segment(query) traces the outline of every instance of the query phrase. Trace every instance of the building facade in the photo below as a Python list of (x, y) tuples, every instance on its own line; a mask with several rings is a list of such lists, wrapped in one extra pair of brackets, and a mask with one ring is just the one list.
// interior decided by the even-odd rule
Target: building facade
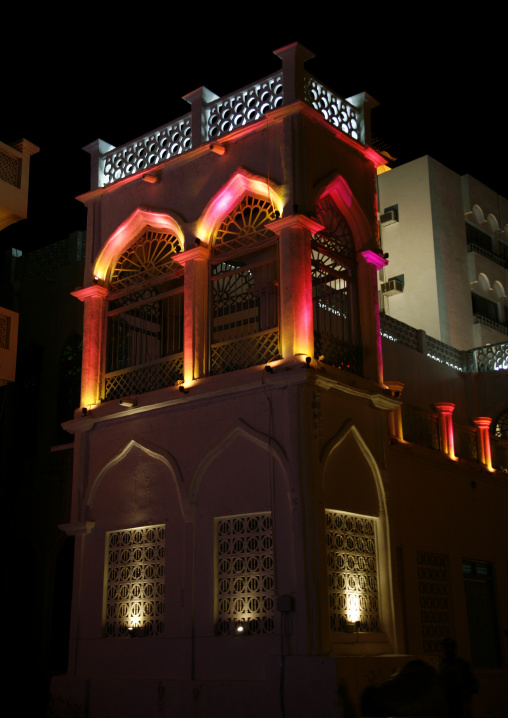
[[(69, 673), (53, 681), (54, 714), (111, 715), (332, 715), (359, 710), (360, 691), (418, 655), (435, 662), (441, 635), (468, 630), (460, 561), (472, 541), (471, 525), (486, 538), (482, 555), (490, 564), (501, 560), (501, 543), (492, 548), (491, 529), (494, 524), (504, 538), (500, 509), (506, 497), (504, 476), (493, 481), (486, 457), (459, 466), (449, 448), (453, 430), (444, 418), (439, 425), (443, 441), (437, 451), (407, 443), (401, 431), (401, 386), (384, 384), (376, 272), (387, 263), (380, 250), (376, 205), (376, 168), (383, 159), (367, 146), (364, 128), (370, 100), (366, 94), (343, 100), (304, 70), (309, 52), (296, 44), (277, 51), (283, 70), (223, 99), (203, 88), (189, 95), (190, 114), (120, 149), (99, 140), (88, 148), (92, 156), (92, 190), (81, 198), (88, 208), (87, 253), (84, 286), (73, 294), (85, 305), (81, 405), (65, 428), (74, 435), (74, 473), (71, 521), (61, 528), (76, 539)], [(469, 473), (480, 483), (490, 517), (471, 503)], [(497, 659), (497, 696), (504, 664)], [(436, 591), (444, 595), (442, 606), (431, 605)], [(420, 612), (421, 600), (429, 600), (429, 611)], [(452, 595), (461, 606), (453, 613)]]
[(378, 182), (381, 233), (383, 250), (389, 254), (390, 264), (380, 275), (382, 309), (389, 315), (411, 326), (421, 329), (434, 338), (461, 350), (507, 341), (508, 317), (506, 313), (506, 302), (508, 255), (508, 201), (469, 175), (460, 176), (430, 157), (426, 156), (379, 175)]

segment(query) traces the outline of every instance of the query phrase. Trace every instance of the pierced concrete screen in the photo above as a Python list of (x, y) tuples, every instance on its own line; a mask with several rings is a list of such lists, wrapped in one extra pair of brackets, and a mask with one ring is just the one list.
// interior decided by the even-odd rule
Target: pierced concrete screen
[(152, 526), (109, 532), (107, 540), (107, 555), (108, 565), (105, 632), (107, 637), (122, 637), (128, 635), (130, 631), (142, 632), (146, 635), (160, 635), (164, 632), (165, 558), (165, 525)]
[(274, 631), (274, 570), (272, 528), (272, 521), (270, 512), (216, 519), (218, 610), (217, 631), (218, 635), (257, 634), (268, 634)]
[(449, 608), (447, 590), (447, 555), (429, 552), (417, 552), (418, 584), (421, 613), (423, 652), (427, 654), (438, 654), (442, 653), (441, 641), (451, 634)]
[(334, 632), (347, 631), (350, 626), (358, 622), (357, 630), (364, 632), (379, 631), (379, 611), (375, 533), (375, 518), (346, 514), (331, 510), (326, 510), (326, 528), (330, 629)]

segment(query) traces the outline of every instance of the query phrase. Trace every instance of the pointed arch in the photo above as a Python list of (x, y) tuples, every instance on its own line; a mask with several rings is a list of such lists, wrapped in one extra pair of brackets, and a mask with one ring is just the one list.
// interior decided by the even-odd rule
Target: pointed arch
[(140, 208), (138, 208), (111, 234), (95, 262), (94, 275), (103, 281), (107, 280), (108, 272), (116, 260), (137, 237), (146, 226), (159, 230), (166, 230), (175, 235), (183, 252), (184, 246), (184, 235), (179, 223), (169, 213)]
[(203, 242), (209, 245), (215, 232), (229, 212), (247, 195), (268, 202), (281, 214), (284, 206), (285, 192), (283, 187), (278, 186), (266, 178), (250, 174), (243, 170), (239, 169), (214, 196), (208, 203), (197, 224), (197, 237)]
[(182, 495), (183, 477), (179, 466), (175, 458), (168, 452), (161, 448), (139, 439), (131, 439), (126, 445), (106, 462), (99, 471), (95, 479), (90, 488), (85, 501), (85, 516), (91, 515), (98, 491), (106, 477), (108, 473), (122, 462), (127, 460), (130, 453), (137, 449), (144, 455), (149, 462), (151, 460), (159, 463), (166, 469), (171, 480), (178, 499), (180, 514), (185, 521), (190, 520), (190, 511), (187, 503)]
[(326, 184), (324, 188), (319, 194), (319, 200), (329, 196), (342, 214), (350, 228), (354, 238), (356, 250), (358, 251), (372, 239), (373, 232), (369, 222), (361, 207), (344, 177), (341, 175), (336, 175), (331, 181)]
[(212, 464), (223, 454), (228, 451), (233, 444), (239, 439), (244, 438), (256, 446), (268, 452), (278, 464), (281, 470), (287, 485), (288, 485), (287, 456), (283, 448), (272, 438), (258, 431), (242, 420), (240, 420), (237, 426), (218, 444), (205, 455), (201, 461), (194, 475), (190, 490), (189, 499), (192, 506), (196, 503), (197, 497), (202, 480)]
[[(379, 640), (382, 633), (396, 646), (393, 597), (393, 584), (390, 555), (390, 539), (385, 494), (380, 470), (372, 453), (357, 427), (349, 420), (327, 444), (321, 454), (323, 469), (323, 493), (328, 552), (328, 576), (330, 611), (330, 626), (334, 641), (343, 641), (345, 620), (360, 621), (360, 630), (376, 633)], [(348, 565), (357, 561), (363, 567), (346, 585), (342, 579), (345, 569), (336, 567), (345, 557)], [(344, 540), (344, 548), (334, 548)]]
[[(358, 429), (350, 419), (335, 436), (331, 438), (324, 448), (321, 454), (321, 460), (323, 467), (323, 474), (324, 482), (327, 473), (331, 468), (335, 452), (339, 451), (346, 448), (346, 443), (349, 442), (348, 451), (349, 456), (355, 458), (355, 454), (363, 459), (370, 473), (370, 476), (376, 489), (378, 504), (378, 512), (370, 515), (375, 515), (382, 518), (386, 516), (386, 505), (384, 489), (381, 475), (376, 461), (373, 455)], [(365, 513), (365, 511), (356, 511), (356, 513)]]

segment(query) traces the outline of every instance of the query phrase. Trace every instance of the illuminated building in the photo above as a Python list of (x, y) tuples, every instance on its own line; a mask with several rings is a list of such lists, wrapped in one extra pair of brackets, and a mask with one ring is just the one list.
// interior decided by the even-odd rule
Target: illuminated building
[[(376, 168), (383, 160), (365, 141), (370, 98), (362, 94), (344, 101), (303, 69), (311, 54), (297, 44), (277, 51), (283, 70), (221, 99), (204, 88), (186, 96), (192, 110), (184, 117), (120, 149), (99, 140), (92, 145), (92, 190), (81, 198), (88, 208), (87, 254), (84, 287), (73, 294), (85, 305), (81, 405), (65, 428), (74, 435), (75, 456), (72, 518), (62, 529), (77, 540), (68, 674), (53, 681), (53, 711), (62, 714), (72, 709), (87, 715), (280, 715), (333, 716), (348, 700), (357, 706), (361, 690), (416, 655), (435, 656), (443, 630), (466, 630), (464, 602), (455, 614), (447, 601), (463, 582), (460, 562), (470, 537), (499, 524), (504, 477), (489, 471), (483, 425), (478, 428), (486, 449), (476, 463), (455, 461), (450, 400), (440, 395), (442, 452), (409, 444), (402, 437), (401, 386), (384, 384), (376, 272), (387, 263), (380, 249), (375, 194)], [(482, 487), (482, 498), (495, 513), (477, 515), (470, 496), (472, 476)], [(419, 612), (438, 592), (442, 605)], [(482, 557), (495, 562), (501, 545)], [(473, 574), (485, 565), (471, 561)]]

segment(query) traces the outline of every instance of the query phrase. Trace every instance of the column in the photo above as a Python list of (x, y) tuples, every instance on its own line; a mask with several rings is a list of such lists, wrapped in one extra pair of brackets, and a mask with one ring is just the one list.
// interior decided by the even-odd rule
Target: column
[[(404, 441), (403, 430), (401, 404), (394, 410), (388, 413), (388, 418), (389, 432), (391, 436), (399, 441)], [(404, 387), (404, 383), (396, 381), (385, 381), (386, 386), (388, 387), (394, 399), (400, 399)]]
[(280, 339), (281, 354), (284, 359), (297, 355), (314, 357), (314, 340), (311, 267), (311, 236), (323, 229), (322, 225), (304, 215), (292, 215), (274, 221), (265, 225), (279, 236), (279, 263)]
[(491, 449), (490, 436), (489, 430), (492, 420), (490, 417), (477, 417), (473, 419), (473, 421), (477, 428), (478, 457), (480, 462), (485, 465), (488, 470), (492, 471)]
[(365, 250), (360, 253), (363, 261), (359, 258), (357, 270), (358, 274), (358, 295), (361, 330), (361, 342), (363, 354), (363, 370), (364, 376), (381, 384), (383, 383), (383, 367), (378, 287), (377, 278), (377, 271), (388, 264), (382, 253), (374, 250)]
[(101, 380), (104, 328), (106, 309), (105, 305), (108, 292), (106, 288), (97, 284), (72, 292), (71, 295), (84, 302), (83, 348), (81, 384), (81, 407), (90, 407), (100, 402), (102, 386)]
[(180, 254), (174, 255), (173, 259), (184, 267), (185, 271), (184, 278), (184, 384), (207, 374), (207, 349), (208, 345), (207, 336), (208, 290), (208, 262), (211, 250), (204, 246), (198, 246)]
[(455, 403), (443, 402), (439, 402), (434, 405), (438, 413), (438, 421), (441, 450), (451, 458), (455, 460), (453, 426), (452, 419), (452, 415), (455, 407)]

